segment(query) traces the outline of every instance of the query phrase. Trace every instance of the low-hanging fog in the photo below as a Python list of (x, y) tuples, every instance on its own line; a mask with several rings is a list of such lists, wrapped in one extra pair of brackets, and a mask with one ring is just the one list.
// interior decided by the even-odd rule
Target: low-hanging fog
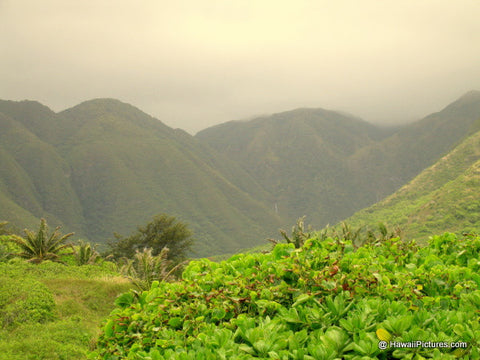
[(88, 0), (84, 1), (58, 0), (0, 0), (0, 98), (10, 100), (35, 99), (57, 111), (96, 97), (113, 97), (132, 104), (172, 126), (184, 129), (192, 133), (217, 123), (301, 107), (321, 107), (349, 112), (372, 122), (394, 123), (413, 120), (440, 109), (469, 90), (480, 89), (480, 2), (475, 0), (337, 1), (257, 1), (240, 0), (224, 1), (206, 0), (172, 1)]

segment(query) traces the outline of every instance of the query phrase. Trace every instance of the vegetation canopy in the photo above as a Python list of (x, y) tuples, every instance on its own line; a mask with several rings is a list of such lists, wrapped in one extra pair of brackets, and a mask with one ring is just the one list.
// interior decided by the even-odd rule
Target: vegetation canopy
[(115, 298), (132, 287), (131, 283), (116, 272), (109, 262), (99, 262), (94, 265), (77, 266), (70, 262), (66, 265), (50, 261), (45, 261), (39, 264), (33, 264), (22, 259), (4, 261), (0, 261), (0, 360), (84, 360), (98, 332), (98, 325), (112, 309)]

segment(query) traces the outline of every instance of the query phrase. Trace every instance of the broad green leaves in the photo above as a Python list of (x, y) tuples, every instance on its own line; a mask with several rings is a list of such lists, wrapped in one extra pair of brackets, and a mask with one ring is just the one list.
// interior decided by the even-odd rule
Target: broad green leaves
[[(393, 359), (452, 358), (474, 356), (480, 343), (480, 330), (478, 309), (480, 305), (480, 278), (477, 273), (480, 241), (472, 235), (460, 240), (446, 233), (439, 237), (433, 237), (430, 246), (422, 247), (393, 238), (373, 241), (355, 250), (350, 240), (326, 238), (307, 239), (303, 247), (295, 249), (294, 244), (278, 244), (271, 253), (238, 255), (220, 263), (214, 263), (204, 259), (189, 263), (182, 276), (183, 280), (175, 283), (156, 283), (148, 290), (134, 296), (125, 294), (116, 301), (118, 307), (107, 321), (92, 358), (112, 359), (116, 356), (131, 359), (306, 359), (349, 359), (376, 358)], [(425, 341), (468, 342), (467, 349), (394, 348), (379, 349), (379, 341), (409, 342), (417, 340)]]

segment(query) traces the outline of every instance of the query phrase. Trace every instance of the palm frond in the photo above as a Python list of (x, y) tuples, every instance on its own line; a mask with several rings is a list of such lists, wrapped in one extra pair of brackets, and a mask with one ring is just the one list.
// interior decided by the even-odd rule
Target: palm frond
[(9, 237), (9, 241), (13, 242), (20, 248), (21, 252), (13, 255), (24, 258), (33, 263), (40, 263), (45, 260), (60, 261), (59, 252), (64, 249), (73, 245), (69, 244), (64, 244), (67, 238), (73, 235), (73, 232), (62, 236), (59, 231), (59, 227), (58, 226), (52, 234), (48, 235), (48, 226), (45, 219), (42, 218), (40, 224), (38, 231), (36, 232), (26, 229), (24, 230), (25, 238), (20, 237), (16, 235), (12, 235)]

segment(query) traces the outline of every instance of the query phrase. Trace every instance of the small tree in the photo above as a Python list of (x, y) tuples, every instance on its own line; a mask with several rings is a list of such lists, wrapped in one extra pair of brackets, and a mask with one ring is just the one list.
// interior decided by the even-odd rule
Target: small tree
[(152, 221), (143, 227), (138, 227), (136, 232), (128, 237), (124, 238), (117, 234), (115, 236), (117, 240), (113, 243), (109, 244), (112, 250), (113, 256), (117, 259), (124, 257), (132, 259), (136, 253), (137, 250), (141, 251), (145, 248), (150, 248), (153, 256), (159, 255), (163, 248), (167, 247), (169, 249), (168, 258), (175, 264), (185, 260), (187, 251), (189, 250), (193, 242), (191, 233), (186, 224), (177, 221), (175, 217), (162, 214), (154, 217)]
[(7, 240), (14, 243), (19, 247), (21, 252), (12, 255), (24, 258), (33, 263), (41, 263), (42, 261), (49, 260), (60, 262), (60, 252), (67, 247), (72, 247), (71, 243), (66, 245), (65, 241), (75, 233), (70, 233), (63, 235), (58, 231), (61, 227), (56, 227), (53, 233), (49, 235), (48, 232), (48, 226), (45, 219), (42, 218), (40, 224), (38, 232), (35, 233), (27, 229), (24, 230), (26, 237), (24, 238), (14, 235), (9, 236)]

